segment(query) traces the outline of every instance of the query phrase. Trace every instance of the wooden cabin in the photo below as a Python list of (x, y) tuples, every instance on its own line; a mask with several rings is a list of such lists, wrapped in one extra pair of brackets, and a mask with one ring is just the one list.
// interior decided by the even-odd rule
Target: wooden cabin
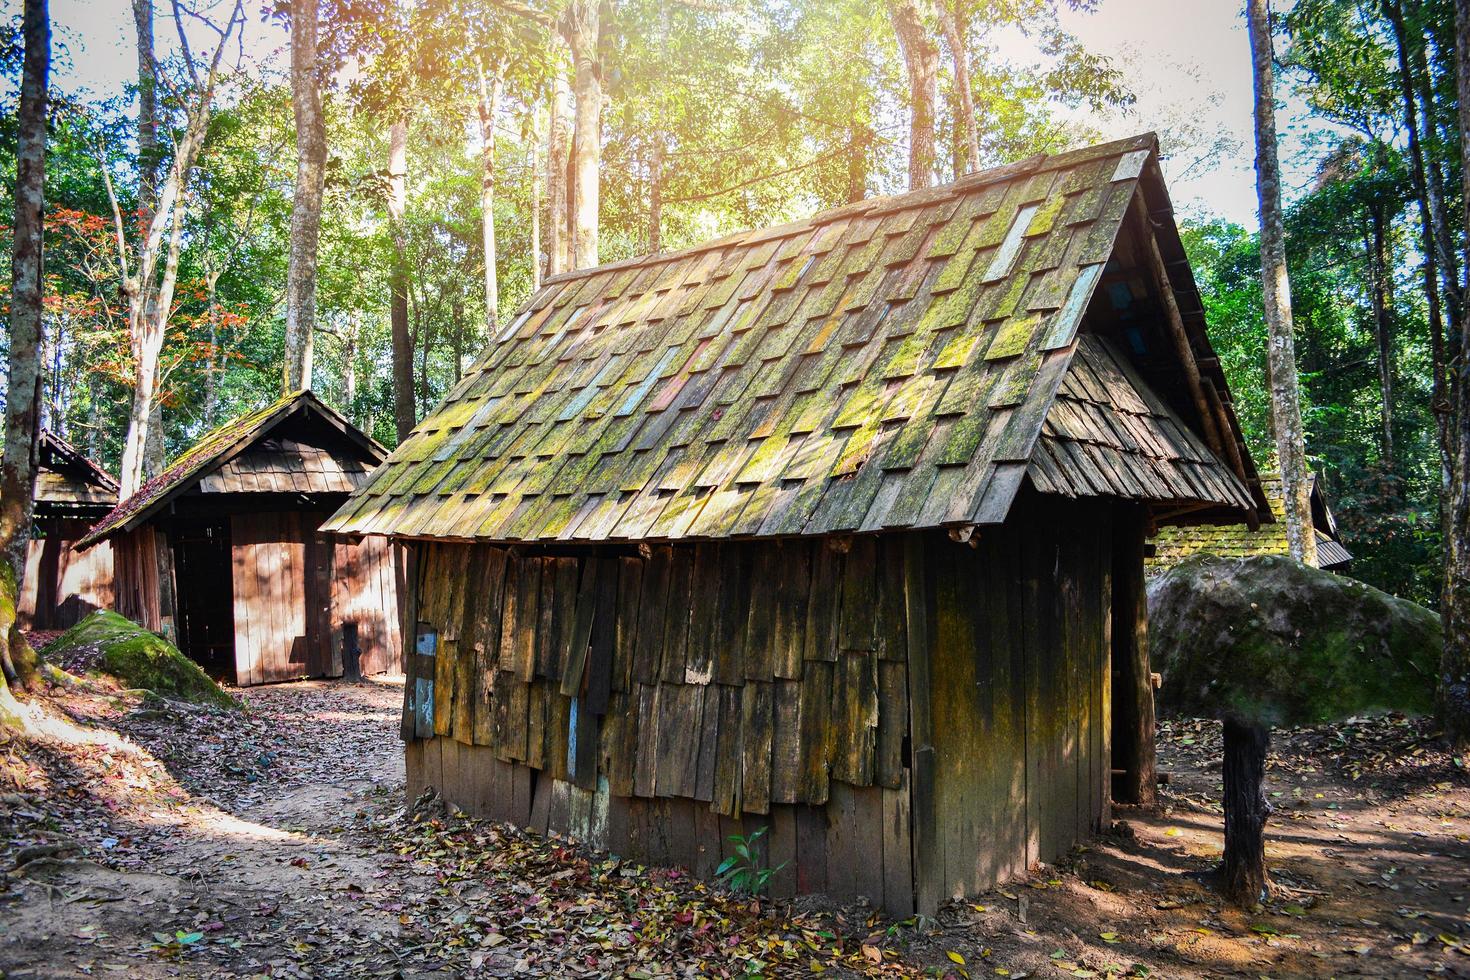
[(399, 670), (400, 662), (397, 566), (391, 545), (381, 536), (347, 542), (317, 533), (324, 519), (360, 487), (386, 451), (307, 390), (218, 427), (101, 520), (81, 543), (84, 547), (111, 541), (116, 556), (115, 609), (132, 620), (170, 637), (178, 647), (214, 674), (242, 686), (307, 677), (340, 677), (353, 653), (343, 647), (355, 634), (362, 674)]
[(33, 509), (33, 528), (17, 612), (22, 630), (61, 630), (75, 624), (87, 613), (113, 605), (113, 554), (109, 544), (78, 552), (76, 545), (93, 523), (117, 505), (118, 484), (114, 478), (88, 457), (49, 430), (42, 430), (38, 440), (39, 457)]
[(325, 526), (344, 535), (387, 534), (407, 545), (413, 585), (405, 606), (415, 633), (403, 722), (410, 795), (429, 785), (469, 812), (570, 835), (629, 858), (712, 873), (737, 835), (768, 827), (759, 847), (776, 895), (816, 892), (867, 899), (899, 916), (982, 890), (1066, 851), (1107, 823), (1111, 783), (1125, 799), (1152, 781), (1152, 724), (1142, 560), (1153, 525), (1269, 519), (1177, 235), (1151, 135), (980, 172), (948, 186), (845, 206), (803, 221), (664, 254), (554, 276), (502, 329), (474, 369)]
[[(1242, 557), (1289, 554), (1285, 522), (1285, 504), (1280, 475), (1274, 472), (1262, 475), (1262, 486), (1274, 519), (1273, 523), (1252, 527), (1244, 523), (1218, 526), (1202, 525), (1164, 527), (1151, 541), (1145, 569), (1150, 577), (1161, 574), (1193, 555), (1206, 554), (1224, 557)], [(1308, 563), (1323, 569), (1344, 572), (1354, 558), (1345, 545), (1318, 478), (1311, 474), (1310, 504), (1316, 548)]]

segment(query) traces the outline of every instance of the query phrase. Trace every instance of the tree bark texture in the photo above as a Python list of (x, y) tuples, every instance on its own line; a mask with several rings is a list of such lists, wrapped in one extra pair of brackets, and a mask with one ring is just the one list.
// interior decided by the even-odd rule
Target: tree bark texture
[(1121, 506), (1115, 524), (1113, 548), (1111, 662), (1113, 674), (1113, 768), (1122, 772), (1112, 780), (1112, 796), (1116, 802), (1153, 806), (1157, 801), (1156, 750), (1156, 717), (1148, 641), (1148, 613), (1144, 561), (1148, 518), (1147, 509), (1141, 505)]
[(572, 122), (571, 91), (564, 72), (556, 71), (553, 78), (546, 167), (547, 185), (547, 224), (549, 235), (547, 261), (547, 275), (555, 275), (571, 268), (569, 193), (568, 179)]
[[(41, 355), (43, 340), (43, 251), (44, 185), (50, 39), (50, 25), (46, 0), (26, 0), (23, 13), (24, 48), (20, 98), (17, 119), (17, 172), (14, 199), (14, 233), (11, 264), (12, 291), (9, 316), (9, 355), (3, 459), (0, 463), (0, 548), (20, 583), (24, 573), (26, 551), (30, 536), (36, 472), (41, 392)], [(8, 643), (4, 650), (6, 675), (16, 677)]]
[(138, 154), (140, 223), (146, 226), (151, 220), (154, 203), (156, 199), (159, 156), (157, 145), (157, 79), (154, 49), (153, 0), (132, 0), (136, 39), (138, 99), (139, 103), (137, 132)]
[(318, 63), (318, 0), (292, 0), (291, 27), (291, 72), (294, 120), (296, 127), (297, 167), (292, 205), (286, 298), (285, 356), (283, 386), (286, 393), (311, 387), (314, 338), (318, 253), (327, 153), (327, 144)]
[(1388, 277), (1391, 273), (1387, 264), (1385, 240), (1386, 234), (1384, 214), (1380, 206), (1375, 205), (1370, 216), (1371, 229), (1367, 243), (1371, 281), (1371, 297), (1377, 349), (1380, 396), (1380, 450), (1384, 466), (1391, 469), (1394, 455), (1393, 412), (1393, 340), (1388, 305)]
[(542, 238), (542, 119), (541, 110), (538, 105), (531, 110), (531, 175), (529, 193), (530, 200), (531, 276), (531, 290), (533, 294), (540, 291), (542, 281), (544, 256)]
[(967, 46), (964, 34), (963, 0), (954, 0), (960, 10), (949, 7), (950, 0), (940, 0), (938, 11), (942, 28), (954, 65), (954, 86), (957, 96), (959, 118), (956, 122), (956, 142), (960, 143), (962, 164), (955, 168), (955, 178), (977, 170), (980, 155), (977, 123), (969, 70)]
[[(1461, 320), (1456, 336), (1451, 386), (1453, 463), (1445, 551), (1445, 580), (1441, 608), (1444, 624), (1444, 641), (1441, 684), (1441, 714), (1450, 738), (1461, 747), (1470, 745), (1470, 335)], [(1470, 79), (1470, 0), (1456, 0), (1455, 11), (1458, 109), (1462, 163), (1470, 160)], [(1464, 191), (1470, 192), (1470, 173), (1462, 170)], [(1466, 213), (1466, 233), (1470, 236), (1470, 213)]]
[(395, 426), (397, 439), (401, 443), (411, 433), (416, 423), (413, 356), (414, 344), (408, 321), (408, 263), (405, 221), (407, 201), (407, 119), (399, 118), (391, 126), (388, 167), (389, 189), (388, 210), (393, 236), (393, 266), (390, 277), (390, 324), (392, 351)]
[(496, 236), (494, 211), (496, 180), (496, 154), (494, 124), (499, 104), (502, 83), (498, 70), (487, 76), (484, 66), (477, 61), (477, 71), (479, 96), (477, 105), (481, 142), (481, 184), (480, 199), (482, 222), (482, 242), (484, 257), (484, 291), (486, 323), (490, 336), (494, 337), (498, 319), (498, 300)]
[(904, 62), (908, 85), (910, 106), (908, 184), (910, 191), (932, 186), (935, 161), (935, 120), (939, 55), (939, 48), (932, 25), (937, 18), (930, 0), (889, 0), (889, 14)]
[(1220, 872), (1221, 888), (1226, 897), (1235, 904), (1248, 908), (1261, 901), (1269, 883), (1266, 870), (1264, 848), (1264, 830), (1270, 810), (1264, 787), (1264, 771), (1270, 733), (1264, 725), (1228, 716), (1224, 721), (1222, 766), (1224, 821), (1224, 850)]
[(1269, 0), (1246, 0), (1253, 65), (1257, 187), (1260, 215), (1263, 288), (1268, 334), (1272, 419), (1283, 489), (1288, 546), (1292, 558), (1315, 566), (1316, 544), (1311, 522), (1310, 493), (1299, 398), (1290, 287), (1286, 259), (1276, 132), (1272, 45)]
[(564, 24), (564, 34), (572, 53), (574, 72), (574, 120), (571, 168), (571, 259), (573, 268), (589, 268), (598, 264), (600, 151), (601, 147), (602, 72), (599, 59), (600, 17), (600, 0), (571, 0), (567, 8)]

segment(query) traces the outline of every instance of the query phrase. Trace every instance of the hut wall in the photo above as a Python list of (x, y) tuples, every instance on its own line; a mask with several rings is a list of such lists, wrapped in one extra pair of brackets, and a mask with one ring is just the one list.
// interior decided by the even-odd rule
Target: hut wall
[[(112, 537), (114, 573), (114, 608), (122, 615), (151, 631), (164, 632), (172, 627), (173, 611), (172, 561), (166, 533), (149, 525)], [(161, 563), (166, 574), (160, 576)]]
[(360, 543), (341, 543), (315, 532), (325, 516), (324, 512), (280, 511), (231, 514), (230, 520), (236, 668), (237, 683), (243, 686), (289, 680), (305, 676), (339, 676), (342, 672), (342, 626), (345, 621), (358, 624), (362, 673), (376, 673), (396, 669), (400, 657), (392, 549), (384, 539), (366, 539)]
[(29, 541), (24, 581), (18, 611), (20, 626), (28, 630), (55, 630), (69, 627), (94, 610), (112, 608), (114, 604), (114, 577), (113, 548), (107, 541), (79, 553), (73, 545), (86, 531), (90, 523), (86, 518), (43, 518), (37, 521), (44, 535)]
[(769, 866), (790, 862), (773, 883), (775, 894), (822, 891), (840, 899), (862, 895), (900, 915), (926, 907), (945, 896), (977, 892), (1037, 861), (1056, 858), (1099, 825), (1107, 810), (1110, 533), (1107, 508), (1029, 497), (1024, 518), (982, 532), (972, 548), (934, 532), (831, 539), (658, 545), (647, 549), (517, 549), (459, 544), (416, 544), (416, 583), (406, 621), (417, 623), (404, 716), (410, 791), (432, 786), (472, 813), (567, 833), (641, 860), (678, 862), (700, 872), (717, 865), (731, 833), (764, 827)]

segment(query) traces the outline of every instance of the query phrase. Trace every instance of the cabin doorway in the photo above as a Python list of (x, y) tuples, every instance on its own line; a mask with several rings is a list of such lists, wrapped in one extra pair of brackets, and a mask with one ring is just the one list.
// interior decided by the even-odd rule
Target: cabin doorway
[(222, 521), (200, 521), (174, 527), (170, 532), (177, 587), (177, 612), (176, 625), (179, 649), (196, 662), (213, 678), (236, 683), (235, 666), (231, 548), (228, 524)]

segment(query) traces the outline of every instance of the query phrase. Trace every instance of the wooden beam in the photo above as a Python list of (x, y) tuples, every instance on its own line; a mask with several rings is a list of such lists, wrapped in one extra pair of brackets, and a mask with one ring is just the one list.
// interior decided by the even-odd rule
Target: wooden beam
[(1184, 371), (1185, 379), (1200, 418), (1207, 444), (1218, 457), (1223, 457), (1225, 440), (1218, 430), (1216, 419), (1205, 396), (1200, 372), (1165, 264), (1140, 194), (1135, 194), (1130, 206), (1140, 246), (1164, 307), (1166, 325)]

